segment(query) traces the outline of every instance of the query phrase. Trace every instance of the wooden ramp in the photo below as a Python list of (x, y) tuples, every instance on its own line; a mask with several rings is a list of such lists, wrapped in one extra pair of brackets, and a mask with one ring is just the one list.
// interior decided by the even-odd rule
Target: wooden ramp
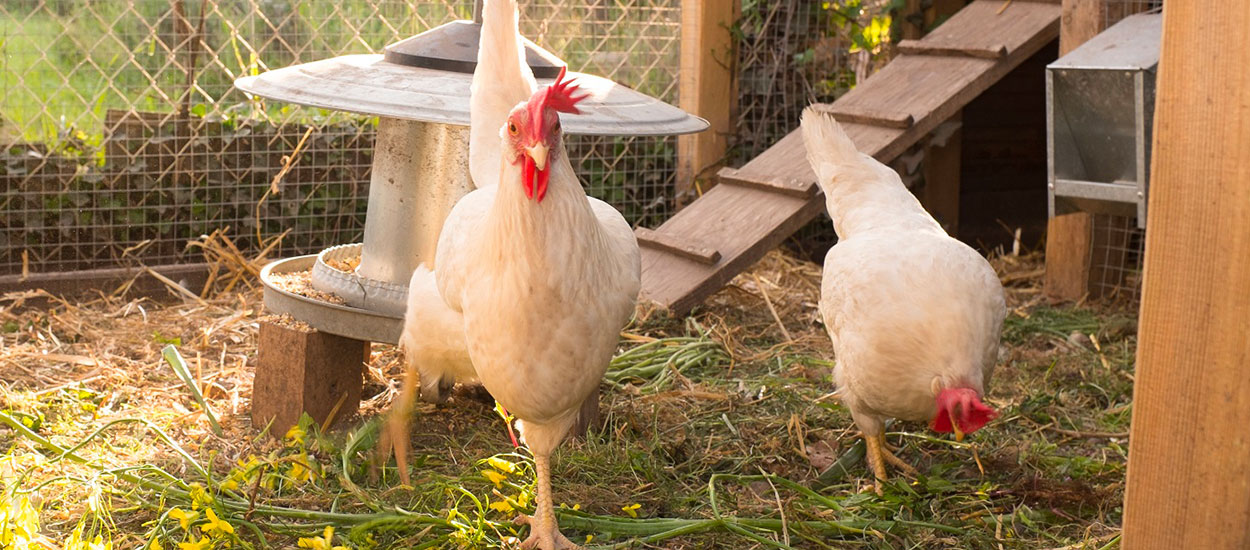
[[(832, 104), (819, 106), (833, 113), (859, 149), (883, 162), (890, 162), (1059, 35), (1060, 7), (1057, 2), (1015, 0), (1004, 6), (1004, 0), (975, 0), (922, 40), (905, 40), (899, 44), (900, 54), (885, 67)], [(721, 169), (718, 184), (656, 229), (639, 228), (636, 233), (642, 249), (642, 296), (682, 315), (701, 302), (823, 210), (823, 199), (809, 165), (800, 132), (795, 130), (743, 167)]]

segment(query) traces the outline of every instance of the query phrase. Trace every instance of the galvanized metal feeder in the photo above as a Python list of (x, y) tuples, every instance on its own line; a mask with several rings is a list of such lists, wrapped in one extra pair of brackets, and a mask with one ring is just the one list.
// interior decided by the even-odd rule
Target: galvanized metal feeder
[[(236, 87), (250, 94), (289, 103), (379, 116), (363, 242), (332, 247), (319, 254), (272, 262), (261, 271), (266, 309), (287, 314), (319, 331), (353, 341), (397, 343), (401, 331), (408, 281), (415, 267), (433, 255), (443, 221), (458, 199), (475, 188), (468, 167), (470, 89), (481, 29), (479, 0), (473, 21), (455, 21), (385, 47), (383, 55), (349, 55), (285, 68), (235, 80)], [(561, 114), (563, 128), (567, 134), (600, 135), (674, 135), (703, 131), (709, 123), (673, 106), (600, 77), (570, 72), (585, 88), (596, 90), (596, 96), (580, 104), (582, 115)], [(284, 358), (290, 351), (266, 353), (266, 327), (262, 326), (253, 417), (273, 420), (278, 428), (294, 422), (301, 409), (319, 417), (311, 408), (329, 409), (330, 405), (309, 397), (269, 407), (262, 393), (282, 394), (290, 384), (285, 379), (327, 375), (328, 370), (309, 366), (317, 357)], [(274, 274), (311, 270), (313, 288), (340, 296), (347, 304), (335, 304), (278, 289), (272, 282)], [(541, 87), (551, 83), (565, 62), (525, 39), (525, 57)], [(355, 271), (336, 270), (334, 261), (359, 257)], [(296, 349), (306, 356), (310, 345), (292, 345)]]
[(1136, 217), (1138, 227), (1145, 228), (1156, 77), (1162, 28), (1162, 14), (1138, 14), (1126, 18), (1048, 66), (1046, 71), (1049, 160), (1049, 211), (1052, 216), (1080, 211)]

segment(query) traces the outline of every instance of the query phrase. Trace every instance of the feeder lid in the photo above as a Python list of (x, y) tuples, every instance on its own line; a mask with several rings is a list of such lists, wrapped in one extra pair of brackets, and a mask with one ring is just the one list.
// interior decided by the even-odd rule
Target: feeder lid
[[(235, 85), (245, 92), (266, 98), (314, 107), (401, 119), (461, 125), (469, 125), (470, 84), (475, 66), (481, 25), (470, 21), (455, 21), (387, 46), (384, 54), (349, 55), (297, 65), (237, 79)], [(597, 135), (672, 135), (699, 132), (710, 126), (705, 120), (659, 100), (598, 76), (569, 72), (567, 76), (593, 95), (577, 105), (582, 114), (561, 114), (563, 129), (570, 134)], [(541, 87), (550, 84), (565, 63), (556, 56), (523, 38), (527, 62)]]

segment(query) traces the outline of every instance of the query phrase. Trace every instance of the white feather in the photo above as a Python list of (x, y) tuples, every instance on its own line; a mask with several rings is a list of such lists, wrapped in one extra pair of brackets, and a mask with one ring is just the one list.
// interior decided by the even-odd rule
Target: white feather
[(476, 188), (486, 187), (499, 183), (500, 147), (500, 132), (510, 112), (517, 104), (528, 100), (537, 88), (532, 72), (524, 60), (524, 52), (518, 27), (518, 14), (515, 0), (486, 0), (483, 7), (483, 20), (477, 62), (471, 85), (470, 112), (470, 172)]

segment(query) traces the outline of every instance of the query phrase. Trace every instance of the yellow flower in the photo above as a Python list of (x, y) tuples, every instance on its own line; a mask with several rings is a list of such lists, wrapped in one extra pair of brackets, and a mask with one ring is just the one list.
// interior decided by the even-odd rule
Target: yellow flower
[(501, 482), (506, 479), (507, 475), (493, 470), (482, 470), (481, 473), (483, 476), (494, 484), (496, 488), (501, 488)]
[(204, 538), (197, 539), (192, 535), (189, 542), (184, 542), (178, 543), (179, 550), (206, 550), (212, 548), (212, 540), (206, 537)]
[(188, 512), (176, 507), (168, 512), (168, 516), (178, 520), (180, 525), (183, 530), (189, 530), (191, 522), (198, 518), (199, 514), (198, 512)]
[(302, 446), (304, 444), (306, 437), (306, 431), (297, 424), (296, 424), (287, 431), (284, 438), (296, 445)]
[(638, 518), (637, 510), (642, 506), (636, 503), (622, 507), (622, 510), (628, 514), (632, 518)]
[(233, 491), (238, 489), (238, 484), (236, 480), (232, 479), (227, 479), (225, 482), (221, 483), (220, 488), (226, 490)]
[(223, 520), (220, 519), (210, 507), (206, 512), (208, 523), (202, 526), (201, 529), (205, 534), (210, 534), (214, 531), (218, 531), (222, 535), (233, 534), (234, 530), (233, 526)]
[(101, 535), (96, 535), (94, 539), (90, 543), (86, 543), (83, 547), (87, 550), (112, 550), (112, 544), (111, 540), (108, 542), (103, 542)]
[(511, 462), (498, 457), (492, 457), (486, 460), (491, 466), (502, 472), (510, 473), (515, 473), (516, 465)]
[(322, 537), (303, 537), (298, 539), (298, 546), (302, 548), (307, 548), (315, 550), (349, 550), (344, 546), (332, 546), (334, 528), (331, 526), (327, 526), (324, 531)]
[(506, 500), (493, 502), (489, 505), (490, 508), (498, 511), (504, 513), (508, 513), (513, 512), (515, 508), (508, 502)]
[(190, 483), (189, 495), (192, 500), (192, 509), (197, 510), (202, 506), (207, 507), (213, 503), (213, 498), (200, 483)]
[(312, 471), (304, 461), (301, 459), (293, 461), (291, 466), (288, 472), (288, 476), (297, 484), (301, 484), (311, 479)]
[(587, 534), (586, 537), (584, 544), (588, 544), (593, 540), (594, 536), (591, 534)]
[(154, 538), (148, 546), (148, 550), (164, 550), (158, 539)]

